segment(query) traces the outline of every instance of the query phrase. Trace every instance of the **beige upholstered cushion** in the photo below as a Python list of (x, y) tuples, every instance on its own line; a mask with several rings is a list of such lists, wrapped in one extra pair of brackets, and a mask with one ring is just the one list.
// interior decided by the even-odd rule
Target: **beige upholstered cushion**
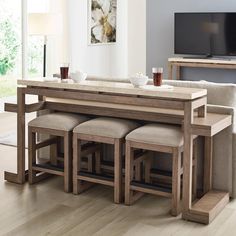
[(140, 125), (137, 123), (132, 121), (114, 118), (104, 117), (99, 117), (101, 118), (94, 119), (77, 126), (74, 130), (74, 134), (75, 133), (98, 136), (104, 137), (117, 138), (121, 138), (125, 137), (128, 133), (137, 128)]
[(133, 131), (126, 136), (126, 140), (152, 144), (175, 147), (179, 147), (183, 145), (183, 133), (180, 127), (172, 125), (156, 124), (148, 124)]
[(45, 128), (57, 130), (66, 131), (70, 131), (74, 129), (77, 125), (86, 121), (90, 119), (86, 116), (68, 113), (63, 113), (59, 112), (57, 113), (52, 113), (45, 115), (40, 116), (31, 121), (30, 121), (28, 125), (31, 127)]

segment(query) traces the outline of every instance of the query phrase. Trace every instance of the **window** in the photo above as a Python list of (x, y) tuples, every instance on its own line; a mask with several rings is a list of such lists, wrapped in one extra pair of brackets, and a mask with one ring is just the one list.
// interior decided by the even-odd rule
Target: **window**
[(0, 0), (0, 98), (12, 96), (16, 94), (16, 79), (21, 77), (21, 1), (17, 0)]

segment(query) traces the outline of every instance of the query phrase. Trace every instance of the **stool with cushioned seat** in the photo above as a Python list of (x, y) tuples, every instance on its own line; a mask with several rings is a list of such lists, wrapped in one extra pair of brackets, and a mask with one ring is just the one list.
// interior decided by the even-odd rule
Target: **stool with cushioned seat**
[[(74, 194), (80, 193), (87, 189), (86, 185), (86, 184), (91, 183), (95, 183), (102, 184), (114, 187), (114, 202), (119, 204), (122, 200), (122, 147), (125, 142), (125, 136), (130, 132), (138, 127), (140, 125), (137, 123), (132, 121), (121, 119), (104, 117), (100, 117), (83, 123), (75, 128), (73, 132), (73, 148), (74, 152), (73, 157), (73, 190)], [(114, 146), (114, 176), (108, 176), (101, 173), (101, 158), (96, 156), (96, 173), (90, 173), (82, 171), (81, 166), (81, 141), (91, 141), (104, 144), (109, 144)]]
[[(28, 126), (29, 144), (28, 154), (29, 162), (29, 183), (32, 184), (38, 182), (43, 179), (47, 177), (51, 174), (62, 176), (64, 177), (64, 189), (66, 193), (72, 191), (72, 134), (73, 128), (82, 123), (90, 119), (83, 115), (67, 113), (57, 112), (59, 113), (52, 113), (40, 116), (29, 122)], [(50, 162), (42, 164), (37, 163), (36, 158), (37, 150), (50, 145)], [(65, 164), (61, 166), (58, 165), (58, 160), (57, 151), (59, 143), (58, 140), (59, 138), (63, 138), (64, 156), (62, 160)], [(44, 141), (37, 143), (36, 140), (36, 135), (40, 134), (45, 134), (50, 136), (50, 138)]]
[[(183, 133), (181, 127), (172, 125), (156, 124), (148, 124), (133, 131), (126, 136), (126, 156), (125, 179), (125, 201), (126, 205), (130, 205), (142, 196), (142, 193), (147, 193), (161, 196), (170, 197), (172, 198), (172, 215), (177, 216), (180, 212), (181, 183), (181, 176), (183, 171), (181, 161), (181, 154), (183, 151), (183, 146), (184, 142)], [(170, 188), (166, 188), (160, 185), (150, 183), (150, 178), (145, 178), (144, 182), (140, 182), (133, 179), (133, 173), (135, 165), (135, 161), (134, 150), (139, 149), (157, 152), (168, 153), (172, 155), (172, 183)], [(145, 176), (150, 175), (151, 166), (149, 161), (145, 170)]]

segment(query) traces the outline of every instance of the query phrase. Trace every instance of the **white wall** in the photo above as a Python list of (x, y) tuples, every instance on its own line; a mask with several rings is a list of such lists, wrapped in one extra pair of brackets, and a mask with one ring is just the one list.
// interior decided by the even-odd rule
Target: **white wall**
[(69, 39), (70, 51), (70, 59), (72, 67), (72, 70), (82, 70), (92, 75), (118, 77), (125, 77), (139, 71), (144, 72), (146, 71), (146, 0), (117, 0), (117, 42), (113, 45), (108, 45), (92, 46), (88, 45), (88, 19), (87, 8), (88, 0), (68, 0), (70, 40)]
[[(203, 1), (189, 0), (147, 0), (147, 72), (150, 76), (152, 67), (158, 67), (163, 66), (165, 69), (165, 76), (167, 76), (168, 69), (167, 67), (168, 57), (173, 57), (174, 53), (174, 12), (234, 12), (236, 8), (236, 0), (207, 0)], [(182, 71), (182, 79), (189, 80), (205, 80), (217, 82), (231, 82), (235, 83), (236, 79), (236, 75), (234, 70), (211, 69), (203, 68), (187, 68)]]
[(126, 76), (127, 72), (127, 27), (126, 20), (127, 22), (126, 0), (119, 0), (117, 8), (118, 13), (117, 22), (117, 43), (113, 45), (100, 45), (94, 46), (88, 45), (88, 10), (87, 12), (88, 1), (82, 0), (68, 0), (69, 8), (69, 22), (70, 38), (69, 42), (70, 46), (70, 56), (71, 66), (72, 70), (82, 70), (92, 75), (105, 76)]
[(127, 0), (128, 6), (128, 49), (129, 47), (128, 56), (128, 74), (131, 75), (137, 72), (147, 73), (146, 72), (146, 0)]

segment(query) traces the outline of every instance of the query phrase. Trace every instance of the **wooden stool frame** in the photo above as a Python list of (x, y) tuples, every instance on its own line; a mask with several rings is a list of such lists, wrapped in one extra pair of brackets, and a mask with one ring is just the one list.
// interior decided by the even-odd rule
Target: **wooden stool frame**
[[(114, 187), (114, 202), (118, 204), (122, 202), (123, 198), (122, 189), (122, 146), (125, 142), (124, 138), (119, 139), (113, 138), (82, 134), (74, 133), (73, 136), (73, 190), (74, 194), (79, 194), (91, 187), (93, 182), (93, 184), (101, 184), (110, 186)], [(96, 152), (96, 175), (82, 175), (81, 170), (81, 141), (90, 141), (98, 143), (109, 144), (114, 145), (114, 178), (107, 179), (99, 176), (101, 168), (101, 160), (100, 153)]]
[[(29, 126), (28, 130), (29, 146), (28, 150), (29, 166), (29, 183), (32, 184), (36, 183), (50, 176), (50, 174), (56, 175), (64, 177), (64, 192), (72, 192), (73, 187), (72, 174), (73, 176), (72, 165), (72, 131), (64, 131), (56, 130), (45, 128), (31, 127)], [(82, 155), (87, 158), (86, 166), (88, 171), (92, 171), (92, 155), (99, 152), (99, 146), (93, 144), (89, 145), (85, 144), (82, 147)], [(36, 152), (38, 149), (49, 146), (50, 146), (50, 163), (54, 166), (42, 165), (36, 165)], [(64, 158), (58, 157), (58, 144), (59, 144), (58, 140), (60, 137), (64, 138), (63, 142), (64, 152)], [(46, 140), (36, 144), (36, 134), (46, 134), (50, 135), (50, 138)], [(56, 168), (58, 162), (64, 162), (64, 170)]]
[[(30, 127), (30, 125), (28, 131), (29, 145), (28, 149), (29, 167), (29, 183), (32, 184), (36, 183), (48, 177), (48, 174), (52, 174), (64, 177), (64, 192), (72, 192), (72, 131), (65, 131), (55, 130), (46, 128)], [(41, 148), (51, 145), (57, 144), (57, 139), (51, 138), (47, 140), (40, 143), (36, 144), (36, 134), (46, 134), (64, 138), (64, 171), (54, 169), (50, 169), (46, 167), (41, 166), (37, 166), (36, 161), (36, 151)], [(50, 156), (51, 163), (55, 165), (57, 161), (56, 159), (56, 155), (52, 155), (54, 156)], [(38, 177), (37, 172), (42, 172)], [(50, 150), (51, 154), (54, 151)]]
[[(183, 173), (183, 168), (181, 165), (182, 160), (181, 155), (183, 152), (183, 146), (178, 147), (164, 146), (162, 145), (148, 144), (140, 142), (136, 142), (127, 140), (126, 143), (126, 157), (125, 180), (125, 204), (130, 205), (142, 197), (144, 193), (152, 194), (154, 195), (172, 198), (172, 207), (171, 214), (174, 216), (178, 216), (181, 212), (180, 200), (181, 198), (181, 177)], [(137, 149), (141, 149), (150, 151), (167, 153), (172, 154), (172, 191), (170, 192), (159, 191), (155, 189), (149, 188), (144, 184), (141, 186), (133, 185), (131, 184), (134, 175), (137, 181), (137, 173), (133, 174), (134, 169), (134, 165), (137, 169), (137, 165), (135, 161), (134, 150)], [(194, 198), (196, 197), (197, 181), (197, 159), (196, 152), (194, 152), (193, 159), (194, 157), (193, 166), (194, 173), (193, 178), (193, 192)], [(150, 157), (145, 166), (145, 182), (150, 184), (151, 170), (151, 164)], [(194, 150), (196, 150), (196, 143), (194, 146)], [(195, 143), (198, 141), (195, 139)], [(148, 157), (148, 155), (145, 156)]]

